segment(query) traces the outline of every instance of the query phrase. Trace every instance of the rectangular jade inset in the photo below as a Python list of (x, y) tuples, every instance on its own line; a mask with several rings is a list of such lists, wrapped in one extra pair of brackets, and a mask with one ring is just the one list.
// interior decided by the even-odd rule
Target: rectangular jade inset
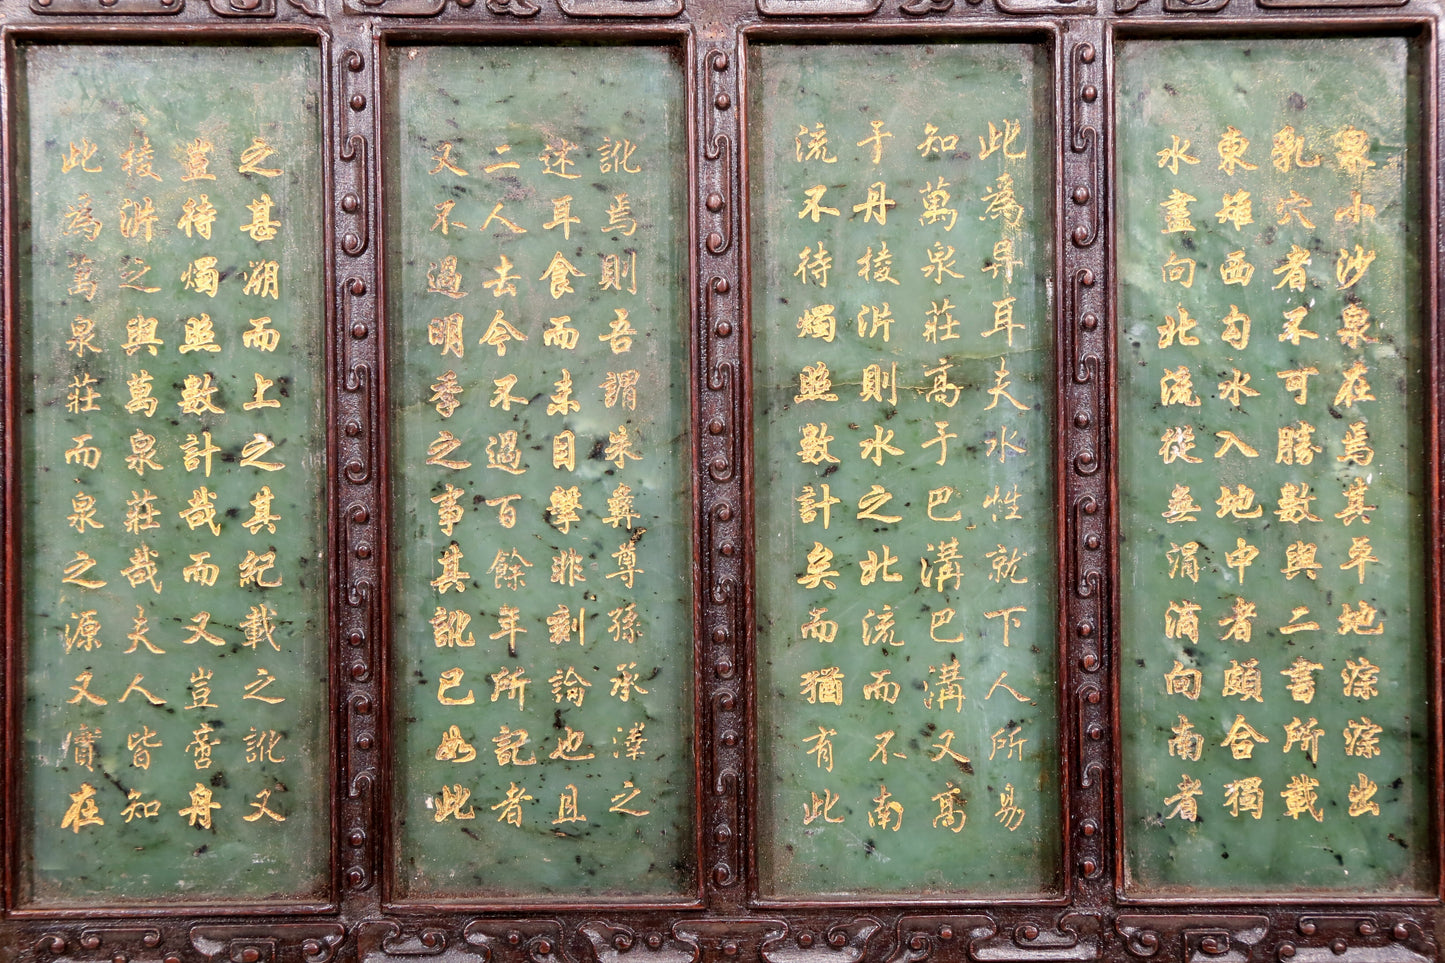
[(1430, 828), (1431, 639), (1427, 635), (1426, 317), (1423, 296), (1421, 51), (1405, 38), (1123, 42), (1118, 63), (1120, 605), (1124, 828), (1128, 886), (1138, 894), (1223, 891), (1420, 893), (1435, 879)]
[(395, 729), (396, 890), (409, 899), (682, 897), (693, 884), (692, 640), (688, 351), (686, 143), (681, 51), (664, 47), (416, 46), (389, 50), (388, 214), (390, 391), (392, 426)]
[(23, 717), (22, 901), (42, 905), (310, 897), (324, 893), (329, 874), (325, 476), (323, 252), (316, 239), (322, 215), (320, 60), (314, 47), (21, 44), (14, 48), (18, 315), (13, 324), (18, 528)]
[(760, 885), (765, 894), (783, 897), (893, 893), (1037, 893), (1057, 887), (1059, 852), (1052, 345), (1050, 302), (1052, 205), (1049, 61), (1044, 45), (991, 43), (812, 45), (756, 43), (748, 57), (756, 543)]

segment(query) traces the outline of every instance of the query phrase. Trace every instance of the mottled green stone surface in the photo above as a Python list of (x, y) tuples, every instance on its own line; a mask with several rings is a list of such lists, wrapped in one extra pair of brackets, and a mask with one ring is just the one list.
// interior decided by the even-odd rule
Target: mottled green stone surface
[[(772, 896), (1047, 892), (1057, 885), (1059, 846), (1052, 415), (1051, 176), (1047, 50), (1010, 44), (758, 45), (750, 49), (749, 136), (757, 532), (758, 826), (761, 889)], [(865, 514), (875, 485), (893, 497)], [(800, 380), (825, 365), (829, 386)], [(886, 244), (892, 270), (878, 262)]]
[[(639, 47), (421, 47), (391, 50), (386, 153), (392, 430), (395, 755), (399, 892), (408, 898), (684, 896), (693, 883), (692, 640), (686, 288), (687, 240), (683, 79), (678, 50)], [(575, 465), (555, 468), (554, 441), (567, 430), (575, 434)], [(426, 463), (444, 431), (461, 443)], [(448, 582), (444, 557), (458, 550), (460, 576)], [(570, 267), (555, 287), (547, 270), (560, 258)], [(444, 508), (449, 485), (459, 510), (445, 526)], [(445, 258), (454, 258), (455, 287), (441, 282)], [(448, 371), (462, 392), (446, 402)], [(575, 488), (575, 512), (559, 499)], [(612, 336), (621, 317), (633, 334)]]
[[(1425, 892), (1436, 875), (1429, 836), (1429, 682), (1426, 585), (1425, 316), (1423, 308), (1421, 51), (1400, 38), (1131, 43), (1118, 48), (1119, 314), (1123, 796), (1128, 885), (1139, 894), (1194, 892)], [(1193, 230), (1170, 230), (1163, 205), (1175, 188), (1184, 193)], [(1201, 672), (1199, 697), (1166, 692), (1166, 676), (1178, 662), (1179, 672)], [(1238, 716), (1263, 738), (1244, 759), (1229, 743)], [(1310, 518), (1289, 511), (1288, 486), (1308, 486)], [(1219, 213), (1247, 190), (1253, 222)], [(1363, 484), (1365, 515), (1351, 513), (1346, 489)], [(1198, 509), (1167, 514), (1179, 485)], [(1278, 375), (1315, 368), (1301, 392)], [(1254, 270), (1248, 280), (1226, 264), (1236, 250)], [(1371, 450), (1350, 451), (1345, 441), (1357, 424)], [(1220, 502), (1242, 486), (1254, 492), (1253, 504)], [(1233, 431), (1256, 455), (1228, 446), (1222, 431)], [(1230, 394), (1236, 369), (1254, 393)], [(1280, 435), (1308, 426), (1309, 441)], [(1287, 315), (1304, 308), (1297, 336)], [(1310, 262), (1293, 275), (1290, 254)], [(1192, 543), (1197, 571), (1182, 558)], [(1182, 316), (1197, 322), (1181, 339)]]
[[(15, 448), (18, 486), (23, 720), (22, 899), (46, 905), (317, 896), (327, 882), (330, 768), (327, 741), (324, 385), (319, 55), (302, 47), (21, 45), (16, 99), (19, 253)], [(204, 194), (217, 213), (208, 237), (179, 228), (186, 203)], [(216, 412), (187, 413), (179, 406), (187, 378), (210, 379)], [(210, 179), (183, 180), (183, 145), (208, 140)], [(219, 278), (212, 296), (182, 283), (189, 262), (211, 256)], [(253, 240), (249, 203), (269, 194), (276, 237)], [(201, 486), (214, 494), (215, 528), (180, 517)], [(153, 317), (159, 346), (125, 349), (129, 320)], [(180, 445), (206, 431), (218, 450), (188, 471)], [(245, 527), (262, 486), (271, 488), (274, 529)], [(258, 432), (276, 446), (259, 461), (286, 466), (277, 472), (239, 464)], [(212, 322), (215, 348), (186, 349), (187, 318)], [(270, 352), (242, 341), (258, 317), (269, 317), (278, 339)], [(136, 434), (155, 437), (153, 464), (126, 466)], [(255, 165), (278, 176), (239, 172), (256, 137), (276, 150)], [(155, 579), (122, 575), (142, 546), (154, 553)], [(127, 505), (149, 492), (157, 514), (149, 524), (140, 513), (127, 531)], [(133, 400), (126, 382), (148, 372), (155, 408)], [(254, 397), (256, 373), (274, 382), (264, 396), (281, 406), (242, 410)], [(82, 551), (96, 564), (76, 578), (94, 588), (61, 579)], [(251, 556), (275, 558), (248, 585), (240, 566)], [(218, 569), (188, 582), (184, 571), (199, 554)], [(261, 286), (265, 260), (278, 265), (275, 297)], [(270, 622), (270, 640), (242, 628), (250, 615)], [(150, 234), (127, 200), (155, 208)], [(129, 289), (120, 285), (144, 264), (151, 268)], [(220, 808), (194, 808), (198, 789)], [(131, 639), (140, 616), (149, 644)], [(97, 527), (81, 521), (90, 498)], [(133, 680), (164, 705), (128, 689)], [(98, 227), (77, 215), (88, 207)]]

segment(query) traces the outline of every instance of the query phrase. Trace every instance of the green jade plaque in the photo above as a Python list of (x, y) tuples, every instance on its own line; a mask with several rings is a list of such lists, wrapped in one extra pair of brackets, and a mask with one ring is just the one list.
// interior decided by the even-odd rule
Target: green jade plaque
[(1119, 408), (1123, 789), (1127, 884), (1134, 894), (1356, 892), (1416, 894), (1432, 890), (1426, 580), (1425, 316), (1423, 304), (1421, 51), (1405, 39), (1383, 38), (1123, 43), (1118, 65), (1119, 249)]
[(18, 316), (14, 330), (18, 421), (13, 438), (18, 483), (23, 740), (22, 902), (50, 906), (228, 899), (317, 898), (328, 883), (329, 787), (324, 451), (323, 257), (313, 238), (321, 217), (320, 63), (316, 50), (300, 47), (21, 44), (14, 101), (18, 168)]
[(750, 47), (749, 130), (756, 488), (760, 889), (777, 898), (866, 894), (1041, 893), (1058, 886), (1059, 838), (1052, 345), (1050, 301), (1052, 204), (1047, 49), (1031, 44), (955, 43), (827, 46), (759, 42)]
[(388, 215), (395, 629), (397, 892), (408, 899), (584, 897), (682, 899), (694, 885), (693, 665), (691, 580), (686, 181), (683, 81), (679, 50), (648, 47), (413, 47), (389, 50), (390, 93), (386, 172), (394, 199)]

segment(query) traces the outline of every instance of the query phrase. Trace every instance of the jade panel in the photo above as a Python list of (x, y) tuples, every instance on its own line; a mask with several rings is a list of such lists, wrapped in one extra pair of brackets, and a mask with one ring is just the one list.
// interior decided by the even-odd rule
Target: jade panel
[(1379, 37), (1123, 43), (1117, 69), (1119, 264), (1120, 692), (1126, 880), (1135, 893), (1350, 891), (1418, 894), (1432, 886), (1430, 734), (1431, 639), (1427, 633), (1426, 312), (1423, 304), (1421, 52), (1407, 39)]
[(1061, 835), (1057, 746), (1056, 541), (1053, 444), (1052, 207), (1049, 52), (1043, 45), (992, 43), (817, 45), (758, 43), (750, 47), (748, 110), (757, 594), (758, 848), (761, 892), (778, 898), (859, 894), (1038, 893), (1057, 887)]
[(681, 897), (694, 885), (693, 653), (688, 353), (686, 141), (681, 50), (661, 47), (412, 46), (390, 50), (386, 156), (393, 511), (396, 887), (403, 899)]
[(326, 589), (323, 250), (314, 242), (321, 217), (320, 60), (315, 48), (21, 44), (14, 47), (18, 311), (13, 328), (17, 423), (10, 439), (16, 472), (22, 719), (22, 901), (45, 905), (309, 897), (324, 893), (329, 877), (329, 777)]

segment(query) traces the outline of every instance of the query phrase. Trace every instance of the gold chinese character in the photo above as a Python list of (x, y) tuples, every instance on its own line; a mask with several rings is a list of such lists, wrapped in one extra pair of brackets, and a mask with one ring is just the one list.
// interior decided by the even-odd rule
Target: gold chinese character
[[(1323, 450), (1312, 443), (1315, 426), (1301, 420), (1294, 426), (1285, 425), (1280, 427), (1277, 433), (1277, 464), (1290, 464), (1306, 465), (1311, 464), (1315, 454)], [(1304, 369), (1303, 377), (1315, 369)], [(1290, 389), (1287, 381), (1286, 389)]]
[(1355, 403), (1376, 399), (1365, 376), (1368, 372), (1367, 366), (1361, 361), (1357, 359), (1344, 371), (1341, 385), (1332, 404), (1353, 407)]
[[(1196, 447), (1193, 429), (1191, 426), (1174, 426), (1166, 429), (1161, 438), (1161, 446), (1158, 453), (1162, 458), (1165, 465), (1173, 464), (1177, 460), (1192, 464), (1202, 463), (1202, 458), (1188, 454)], [(1164, 390), (1162, 383), (1160, 390)]]
[(1235, 640), (1246, 643), (1251, 642), (1253, 622), (1257, 616), (1257, 605), (1237, 596), (1230, 614), (1218, 621), (1219, 627), (1227, 629), (1219, 640), (1224, 641)]
[(276, 564), (276, 554), (274, 550), (258, 554), (248, 548), (246, 556), (238, 565), (239, 585), (243, 587), (252, 584), (262, 588), (274, 588), (282, 585), (282, 577), (278, 575), (272, 580), (267, 580), (264, 574)]
[(434, 753), (434, 758), (438, 761), (446, 761), (460, 763), (469, 762), (476, 758), (477, 753), (475, 747), (463, 738), (459, 726), (454, 724), (445, 731)]
[(272, 217), (273, 202), (269, 194), (263, 192), (260, 197), (252, 200), (246, 206), (251, 215), (251, 221), (238, 227), (240, 231), (248, 234), (254, 241), (263, 242), (275, 239), (281, 224)]
[(1319, 522), (1320, 518), (1310, 513), (1310, 503), (1318, 497), (1309, 495), (1309, 484), (1287, 483), (1281, 487), (1278, 506), (1274, 513), (1285, 523), (1298, 524), (1303, 521)]
[(242, 645), (256, 650), (261, 642), (267, 642), (277, 653), (282, 649), (273, 636), (277, 625), (271, 621), (277, 613), (264, 603), (250, 606), (246, 616), (237, 624), (244, 634)]
[[(443, 786), (434, 803), (435, 811), (433, 816), (434, 822), (442, 823), (449, 817), (458, 820), (470, 820), (475, 819), (474, 807), (467, 805), (472, 790), (457, 784)], [(517, 814), (517, 824), (520, 825), (520, 813)]]
[(1293, 776), (1285, 791), (1279, 793), (1285, 800), (1286, 814), (1297, 820), (1300, 815), (1308, 812), (1318, 823), (1323, 821), (1323, 812), (1316, 805), (1318, 796), (1314, 790), (1319, 786), (1318, 780), (1303, 774)]
[(497, 736), (493, 737), (491, 741), (495, 744), (494, 752), (498, 765), (507, 765), (522, 766), (535, 765), (537, 761), (534, 752), (524, 759), (519, 755), (529, 741), (529, 732), (524, 729), (512, 730), (508, 725), (502, 725)]
[(1190, 700), (1197, 701), (1201, 693), (1202, 687), (1202, 670), (1191, 668), (1185, 668), (1181, 662), (1175, 660), (1171, 669), (1165, 673), (1165, 692), (1169, 695), (1181, 695)]
[(72, 497), (72, 514), (67, 517), (67, 524), (80, 533), (84, 533), (87, 525), (96, 529), (104, 529), (104, 524), (95, 520), (97, 502), (95, 498), (87, 493), (81, 491)]
[(962, 682), (966, 681), (956, 655), (951, 655), (950, 661), (940, 666), (929, 666), (928, 676), (938, 675), (936, 682), (926, 686), (928, 693), (924, 701), (925, 708), (933, 709), (935, 701), (939, 712), (945, 711), (947, 702), (951, 701), (955, 702), (955, 712), (961, 712), (961, 703), (966, 698), (962, 688)]
[(961, 279), (964, 275), (953, 270), (956, 263), (955, 249), (952, 245), (945, 247), (941, 242), (935, 241), (933, 247), (927, 251), (928, 263), (920, 269), (926, 278), (930, 279), (937, 285), (941, 285), (945, 274), (952, 278)]
[(1365, 332), (1371, 327), (1370, 312), (1359, 304), (1350, 303), (1342, 311), (1342, 327), (1336, 332), (1341, 344), (1352, 350), (1358, 350), (1362, 343), (1378, 343), (1377, 339), (1367, 336)]
[(966, 817), (963, 808), (966, 801), (963, 796), (961, 790), (948, 780), (944, 790), (930, 798), (939, 805), (939, 812), (931, 824), (937, 829), (940, 825), (956, 834), (962, 831), (966, 822)]
[(924, 209), (919, 218), (920, 225), (929, 226), (945, 221), (944, 230), (951, 231), (957, 221), (957, 210), (947, 206), (952, 197), (946, 188), (950, 185), (940, 176), (936, 183), (928, 183), (918, 192), (924, 196)]
[(1236, 538), (1236, 548), (1225, 555), (1226, 566), (1237, 571), (1240, 584), (1244, 582), (1244, 570), (1252, 564), (1259, 554), (1259, 550), (1246, 542), (1243, 538)]
[(822, 618), (828, 611), (827, 607), (810, 608), (807, 622), (803, 623), (800, 628), (800, 635), (802, 639), (816, 638), (820, 643), (830, 644), (835, 641), (839, 627), (836, 621)]
[(1369, 524), (1370, 520), (1368, 512), (1377, 510), (1378, 506), (1366, 505), (1364, 499), (1370, 488), (1362, 478), (1355, 478), (1343, 493), (1347, 501), (1346, 507), (1341, 512), (1335, 513), (1334, 517), (1342, 519), (1343, 524), (1348, 527), (1357, 517), (1365, 524)]
[(533, 563), (525, 559), (515, 547), (509, 550), (503, 549), (498, 551), (486, 573), (494, 575), (494, 587), (498, 589), (506, 588), (514, 592), (526, 586), (525, 569), (533, 567)]
[(1286, 256), (1285, 262), (1271, 272), (1276, 276), (1282, 276), (1280, 282), (1273, 287), (1274, 291), (1286, 286), (1295, 291), (1304, 291), (1307, 280), (1305, 268), (1311, 264), (1311, 259), (1309, 251), (1292, 243), (1290, 252)]
[(100, 234), (103, 226), (101, 221), (94, 216), (93, 203), (90, 194), (81, 194), (74, 205), (68, 205), (64, 218), (65, 224), (61, 232), (63, 236), (77, 236), (93, 242)]
[(632, 212), (627, 192), (614, 194), (614, 201), (606, 210), (609, 220), (600, 230), (604, 233), (618, 231), (624, 236), (632, 236), (636, 231), (638, 223)]
[(844, 674), (838, 666), (831, 666), (823, 669), (807, 671), (801, 674), (800, 691), (809, 704), (828, 704), (840, 706), (843, 704), (843, 684)]
[(1352, 543), (1348, 551), (1348, 559), (1338, 567), (1343, 570), (1351, 568), (1356, 568), (1359, 583), (1363, 584), (1365, 573), (1365, 564), (1370, 563), (1379, 563), (1380, 559), (1372, 554), (1372, 549), (1368, 536), (1357, 536), (1352, 539)]
[(1262, 788), (1262, 777), (1254, 776), (1225, 783), (1225, 798), (1224, 807), (1230, 810), (1232, 816), (1237, 818), (1241, 811), (1252, 815), (1257, 820), (1262, 818), (1264, 796)]
[(1287, 580), (1292, 580), (1297, 575), (1303, 573), (1312, 581), (1316, 580), (1316, 571), (1322, 569), (1322, 565), (1316, 561), (1317, 546), (1313, 543), (1307, 543), (1302, 540), (1297, 540), (1286, 548), (1286, 565), (1281, 571), (1285, 576)]
[(1347, 125), (1333, 136), (1332, 140), (1336, 148), (1336, 158), (1341, 170), (1351, 176), (1362, 177), (1368, 168), (1376, 166), (1368, 157), (1371, 147), (1371, 139), (1368, 133), (1351, 125)]
[(1160, 233), (1175, 233), (1192, 232), (1196, 230), (1191, 220), (1191, 213), (1188, 208), (1188, 204), (1197, 201), (1197, 198), (1174, 187), (1166, 200), (1158, 204), (1163, 210), (1165, 226)]
[(1229, 285), (1247, 286), (1252, 278), (1254, 271), (1253, 265), (1244, 260), (1244, 250), (1229, 252), (1226, 259), (1220, 266), (1220, 272), (1223, 283)]
[(1162, 803), (1166, 806), (1173, 805), (1174, 809), (1165, 818), (1179, 818), (1193, 822), (1198, 821), (1198, 808), (1197, 797), (1202, 794), (1202, 782), (1185, 774), (1176, 788), (1180, 791), (1172, 796), (1166, 798)]
[(1224, 430), (1215, 433), (1220, 443), (1214, 454), (1214, 458), (1221, 459), (1232, 449), (1239, 451), (1244, 457), (1253, 458), (1258, 456), (1258, 451), (1244, 441), (1232, 431)]
[(1188, 578), (1197, 583), (1199, 578), (1199, 563), (1197, 555), (1199, 543), (1191, 541), (1181, 545), (1171, 542), (1171, 546), (1165, 556), (1170, 565), (1168, 574), (1171, 579), (1178, 577)]
[(1262, 677), (1257, 659), (1250, 658), (1241, 664), (1236, 660), (1230, 659), (1230, 667), (1224, 670), (1224, 682), (1222, 690), (1223, 698), (1238, 695), (1242, 701), (1252, 700), (1263, 703), (1262, 688)]
[(141, 731), (129, 733), (127, 737), (127, 751), (132, 752), (132, 766), (144, 770), (150, 770), (151, 756), (150, 750), (161, 748), (163, 744), (160, 739), (158, 734), (147, 726), (143, 726)]
[(1204, 743), (1204, 737), (1196, 731), (1186, 716), (1178, 714), (1179, 723), (1170, 730), (1175, 734), (1167, 743), (1169, 756), (1195, 761), (1200, 761)]
[(1016, 230), (1021, 227), (1025, 212), (1015, 195), (1013, 177), (1006, 173), (998, 176), (992, 190), (982, 195), (981, 199), (988, 204), (985, 214), (980, 216), (979, 220), (989, 219), (1000, 220), (1009, 230)]
[(1282, 225), (1288, 224), (1293, 216), (1304, 228), (1315, 229), (1315, 224), (1308, 220), (1303, 213), (1304, 209), (1312, 207), (1312, 202), (1307, 198), (1301, 195), (1297, 191), (1291, 190), (1289, 198), (1282, 198), (1277, 201), (1275, 211), (1277, 224)]
[(437, 697), (440, 705), (470, 705), (475, 703), (474, 693), (473, 689), (468, 689), (466, 695), (462, 697), (454, 697), (446, 695), (449, 690), (459, 688), (465, 671), (459, 667), (443, 671), (438, 676), (438, 688)]
[(1223, 195), (1221, 209), (1215, 213), (1219, 224), (1231, 223), (1237, 231), (1246, 225), (1254, 223), (1252, 212), (1252, 200), (1248, 190), (1240, 190), (1232, 194)]
[(1358, 225), (1365, 219), (1375, 219), (1377, 211), (1374, 205), (1362, 202), (1362, 193), (1357, 190), (1351, 190), (1351, 204), (1336, 209), (1334, 217), (1336, 223), (1348, 221)]
[(60, 829), (70, 828), (77, 835), (83, 827), (95, 825), (104, 825), (104, 820), (99, 814), (99, 808), (94, 800), (96, 789), (88, 783), (82, 783), (78, 792), (69, 794), (70, 804), (63, 815)]
[(1189, 165), (1196, 165), (1200, 163), (1199, 159), (1187, 153), (1191, 143), (1190, 139), (1182, 139), (1177, 135), (1171, 135), (1171, 146), (1156, 152), (1159, 159), (1158, 167), (1162, 169), (1167, 166), (1172, 174), (1177, 175), (1180, 162)]
[(1250, 143), (1239, 130), (1231, 125), (1220, 138), (1217, 148), (1220, 159), (1219, 170), (1224, 170), (1227, 176), (1233, 176), (1237, 168), (1248, 170), (1256, 170), (1257, 166), (1244, 160), (1243, 156)]
[(887, 246), (886, 242), (881, 242), (878, 254), (874, 254), (872, 246), (869, 245), (864, 255), (856, 261), (859, 267), (858, 276), (866, 279), (871, 277), (872, 281), (880, 283), (891, 283), (898, 286), (901, 282), (892, 276), (891, 269), (893, 257)]
[(1249, 725), (1242, 714), (1237, 714), (1221, 746), (1230, 749), (1234, 759), (1250, 759), (1257, 744), (1271, 741), (1253, 727)]
[(143, 583), (149, 583), (156, 595), (162, 591), (162, 583), (157, 579), (158, 567), (154, 562), (160, 555), (141, 542), (132, 553), (129, 560), (130, 564), (119, 573), (124, 576), (132, 587), (138, 587)]
[(1323, 665), (1308, 660), (1302, 656), (1297, 656), (1289, 668), (1279, 673), (1288, 679), (1287, 688), (1294, 701), (1308, 704), (1312, 703), (1316, 690), (1316, 684), (1313, 673), (1323, 670)]
[(829, 155), (827, 130), (824, 124), (817, 122), (811, 130), (806, 125), (800, 124), (798, 132), (795, 136), (795, 159), (799, 162), (818, 160), (824, 163), (836, 163), (838, 157)]
[(1190, 407), (1199, 407), (1201, 402), (1192, 385), (1192, 375), (1187, 365), (1182, 365), (1174, 370), (1166, 369), (1164, 374), (1160, 379), (1161, 406), (1182, 405)]
[(1372, 799), (1378, 789), (1378, 785), (1363, 773), (1357, 773), (1358, 782), (1350, 786), (1348, 790), (1348, 798), (1349, 804), (1348, 813), (1352, 818), (1367, 814), (1380, 815), (1380, 804)]
[(1158, 347), (1162, 349), (1172, 346), (1176, 339), (1181, 346), (1195, 346), (1200, 344), (1200, 338), (1189, 333), (1197, 326), (1197, 320), (1189, 316), (1188, 311), (1179, 303), (1177, 306), (1178, 318), (1166, 313), (1165, 324), (1155, 327), (1159, 334)]
[(98, 162), (95, 167), (89, 166), (99, 148), (86, 138), (82, 138), (78, 147), (72, 140), (68, 145), (68, 150), (61, 158), (61, 173), (68, 173), (78, 167), (82, 171), (88, 173), (95, 173), (102, 172), (103, 168)]
[(1376, 252), (1372, 250), (1366, 252), (1361, 245), (1355, 244), (1353, 255), (1345, 248), (1339, 248), (1336, 266), (1336, 276), (1338, 283), (1338, 290), (1344, 290), (1355, 286), (1363, 277), (1376, 256)]
[(125, 529), (128, 534), (138, 534), (142, 531), (161, 527), (156, 520), (160, 513), (154, 506), (155, 496), (147, 488), (140, 495), (132, 490), (130, 499), (126, 501), (127, 511), (125, 521)]
[(123, 199), (119, 209), (119, 230), (123, 238), (132, 239), (140, 237), (147, 242), (152, 241), (154, 227), (158, 219), (152, 200), (149, 196), (145, 196), (142, 201), (137, 202), (130, 198)]
[(189, 262), (183, 271), (181, 277), (184, 289), (214, 298), (218, 290), (220, 275), (216, 268), (219, 259), (213, 256), (202, 256)]
[(1287, 754), (1296, 743), (1312, 763), (1318, 762), (1319, 740), (1325, 734), (1323, 729), (1317, 728), (1317, 719), (1313, 717), (1303, 724), (1297, 715), (1290, 722), (1285, 724), (1286, 743), (1282, 750)]
[(574, 706), (581, 707), (584, 701), (587, 689), (591, 687), (591, 683), (581, 676), (574, 667), (568, 666), (565, 672), (559, 668), (548, 680), (554, 699), (554, 703), (561, 703), (564, 698)]
[(1006, 783), (1004, 789), (1000, 794), (1000, 807), (995, 816), (1003, 826), (1011, 832), (1015, 831), (1021, 826), (1026, 814), (1025, 810), (1016, 804), (1016, 793), (1012, 783)]
[(606, 579), (618, 578), (630, 589), (634, 587), (635, 575), (646, 573), (637, 564), (636, 542), (630, 539), (621, 544), (616, 552), (612, 553), (611, 557), (617, 561), (618, 571), (607, 574)]
[(1027, 148), (1017, 151), (1010, 149), (1022, 132), (1021, 122), (1017, 119), (1011, 121), (1006, 119), (1002, 121), (1003, 129), (998, 129), (992, 121), (987, 122), (989, 131), (987, 142), (983, 136), (979, 135), (980, 151), (977, 157), (980, 161), (1001, 150), (1007, 160), (1019, 160), (1027, 157)]
[(276, 822), (284, 822), (286, 817), (275, 810), (269, 808), (269, 801), (274, 789), (262, 789), (256, 795), (256, 800), (248, 804), (258, 811), (249, 815), (242, 817), (243, 821), (252, 822), (257, 821), (266, 816)]
[(875, 220), (881, 225), (886, 225), (887, 212), (891, 208), (897, 206), (895, 201), (886, 197), (886, 186), (884, 182), (878, 181), (868, 187), (866, 200), (853, 206), (852, 210), (855, 215), (860, 212), (864, 213), (863, 223)]
[(213, 535), (220, 536), (220, 525), (215, 521), (216, 513), (215, 503), (216, 495), (203, 485), (193, 490), (186, 508), (179, 512), (179, 517), (187, 523), (191, 531), (204, 525), (210, 529)]
[(273, 461), (263, 461), (262, 457), (278, 447), (264, 433), (255, 432), (250, 440), (242, 447), (239, 465), (253, 467), (269, 472), (280, 471), (285, 467), (284, 463)]
[(184, 231), (187, 237), (191, 237), (193, 232), (203, 238), (210, 240), (213, 225), (217, 216), (217, 210), (210, 201), (207, 194), (201, 193), (199, 199), (187, 198), (182, 207), (183, 212), (176, 225), (180, 229)]
[(619, 470), (624, 469), (628, 458), (641, 461), (643, 455), (632, 446), (632, 441), (628, 428), (625, 424), (619, 426), (616, 432), (609, 431), (608, 442), (603, 454), (603, 459), (616, 465)]
[(1361, 656), (1357, 663), (1354, 659), (1346, 660), (1345, 667), (1340, 673), (1343, 685), (1343, 695), (1368, 701), (1370, 699), (1379, 695), (1378, 687), (1380, 667), (1371, 663), (1367, 658)]
[(1169, 600), (1165, 616), (1165, 636), (1171, 639), (1188, 639), (1197, 644), (1199, 630), (1198, 613), (1203, 606), (1190, 600), (1178, 601)]
[(279, 262), (273, 259), (257, 261), (248, 261), (249, 271), (242, 273), (245, 280), (242, 294), (260, 297), (270, 296), (273, 300), (279, 300)]
[(238, 168), (238, 173), (253, 173), (270, 178), (282, 175), (283, 171), (277, 168), (264, 168), (257, 166), (267, 158), (278, 153), (276, 149), (270, 146), (265, 140), (258, 136), (253, 138), (251, 144), (242, 151)]
[(879, 795), (873, 799), (874, 807), (869, 813), (869, 825), (896, 832), (901, 828), (904, 806), (893, 798), (893, 794), (888, 791), (885, 785), (880, 784)]
[(1303, 405), (1307, 402), (1308, 378), (1318, 374), (1318, 369), (1312, 366), (1308, 366), (1303, 368), (1278, 371), (1277, 376), (1285, 382), (1284, 387), (1286, 391), (1294, 393), (1296, 404)]
[(895, 704), (901, 693), (901, 684), (887, 680), (892, 670), (875, 670), (870, 673), (874, 681), (863, 686), (863, 696), (865, 701), (879, 700), (891, 705)]
[(1196, 514), (1202, 508), (1194, 502), (1188, 486), (1176, 484), (1173, 488), (1165, 511), (1161, 514), (1169, 524), (1197, 520)]
[(1311, 168), (1319, 166), (1321, 158), (1317, 153), (1311, 161), (1306, 161), (1302, 158), (1305, 147), (1304, 137), (1297, 134), (1292, 126), (1286, 125), (1273, 135), (1271, 157), (1274, 167), (1282, 173), (1289, 173), (1292, 164), (1299, 168)]
[(148, 417), (152, 417), (157, 409), (160, 401), (152, 395), (153, 378), (148, 371), (142, 370), (129, 376), (126, 383), (130, 397), (123, 407), (127, 413), (141, 413)]

